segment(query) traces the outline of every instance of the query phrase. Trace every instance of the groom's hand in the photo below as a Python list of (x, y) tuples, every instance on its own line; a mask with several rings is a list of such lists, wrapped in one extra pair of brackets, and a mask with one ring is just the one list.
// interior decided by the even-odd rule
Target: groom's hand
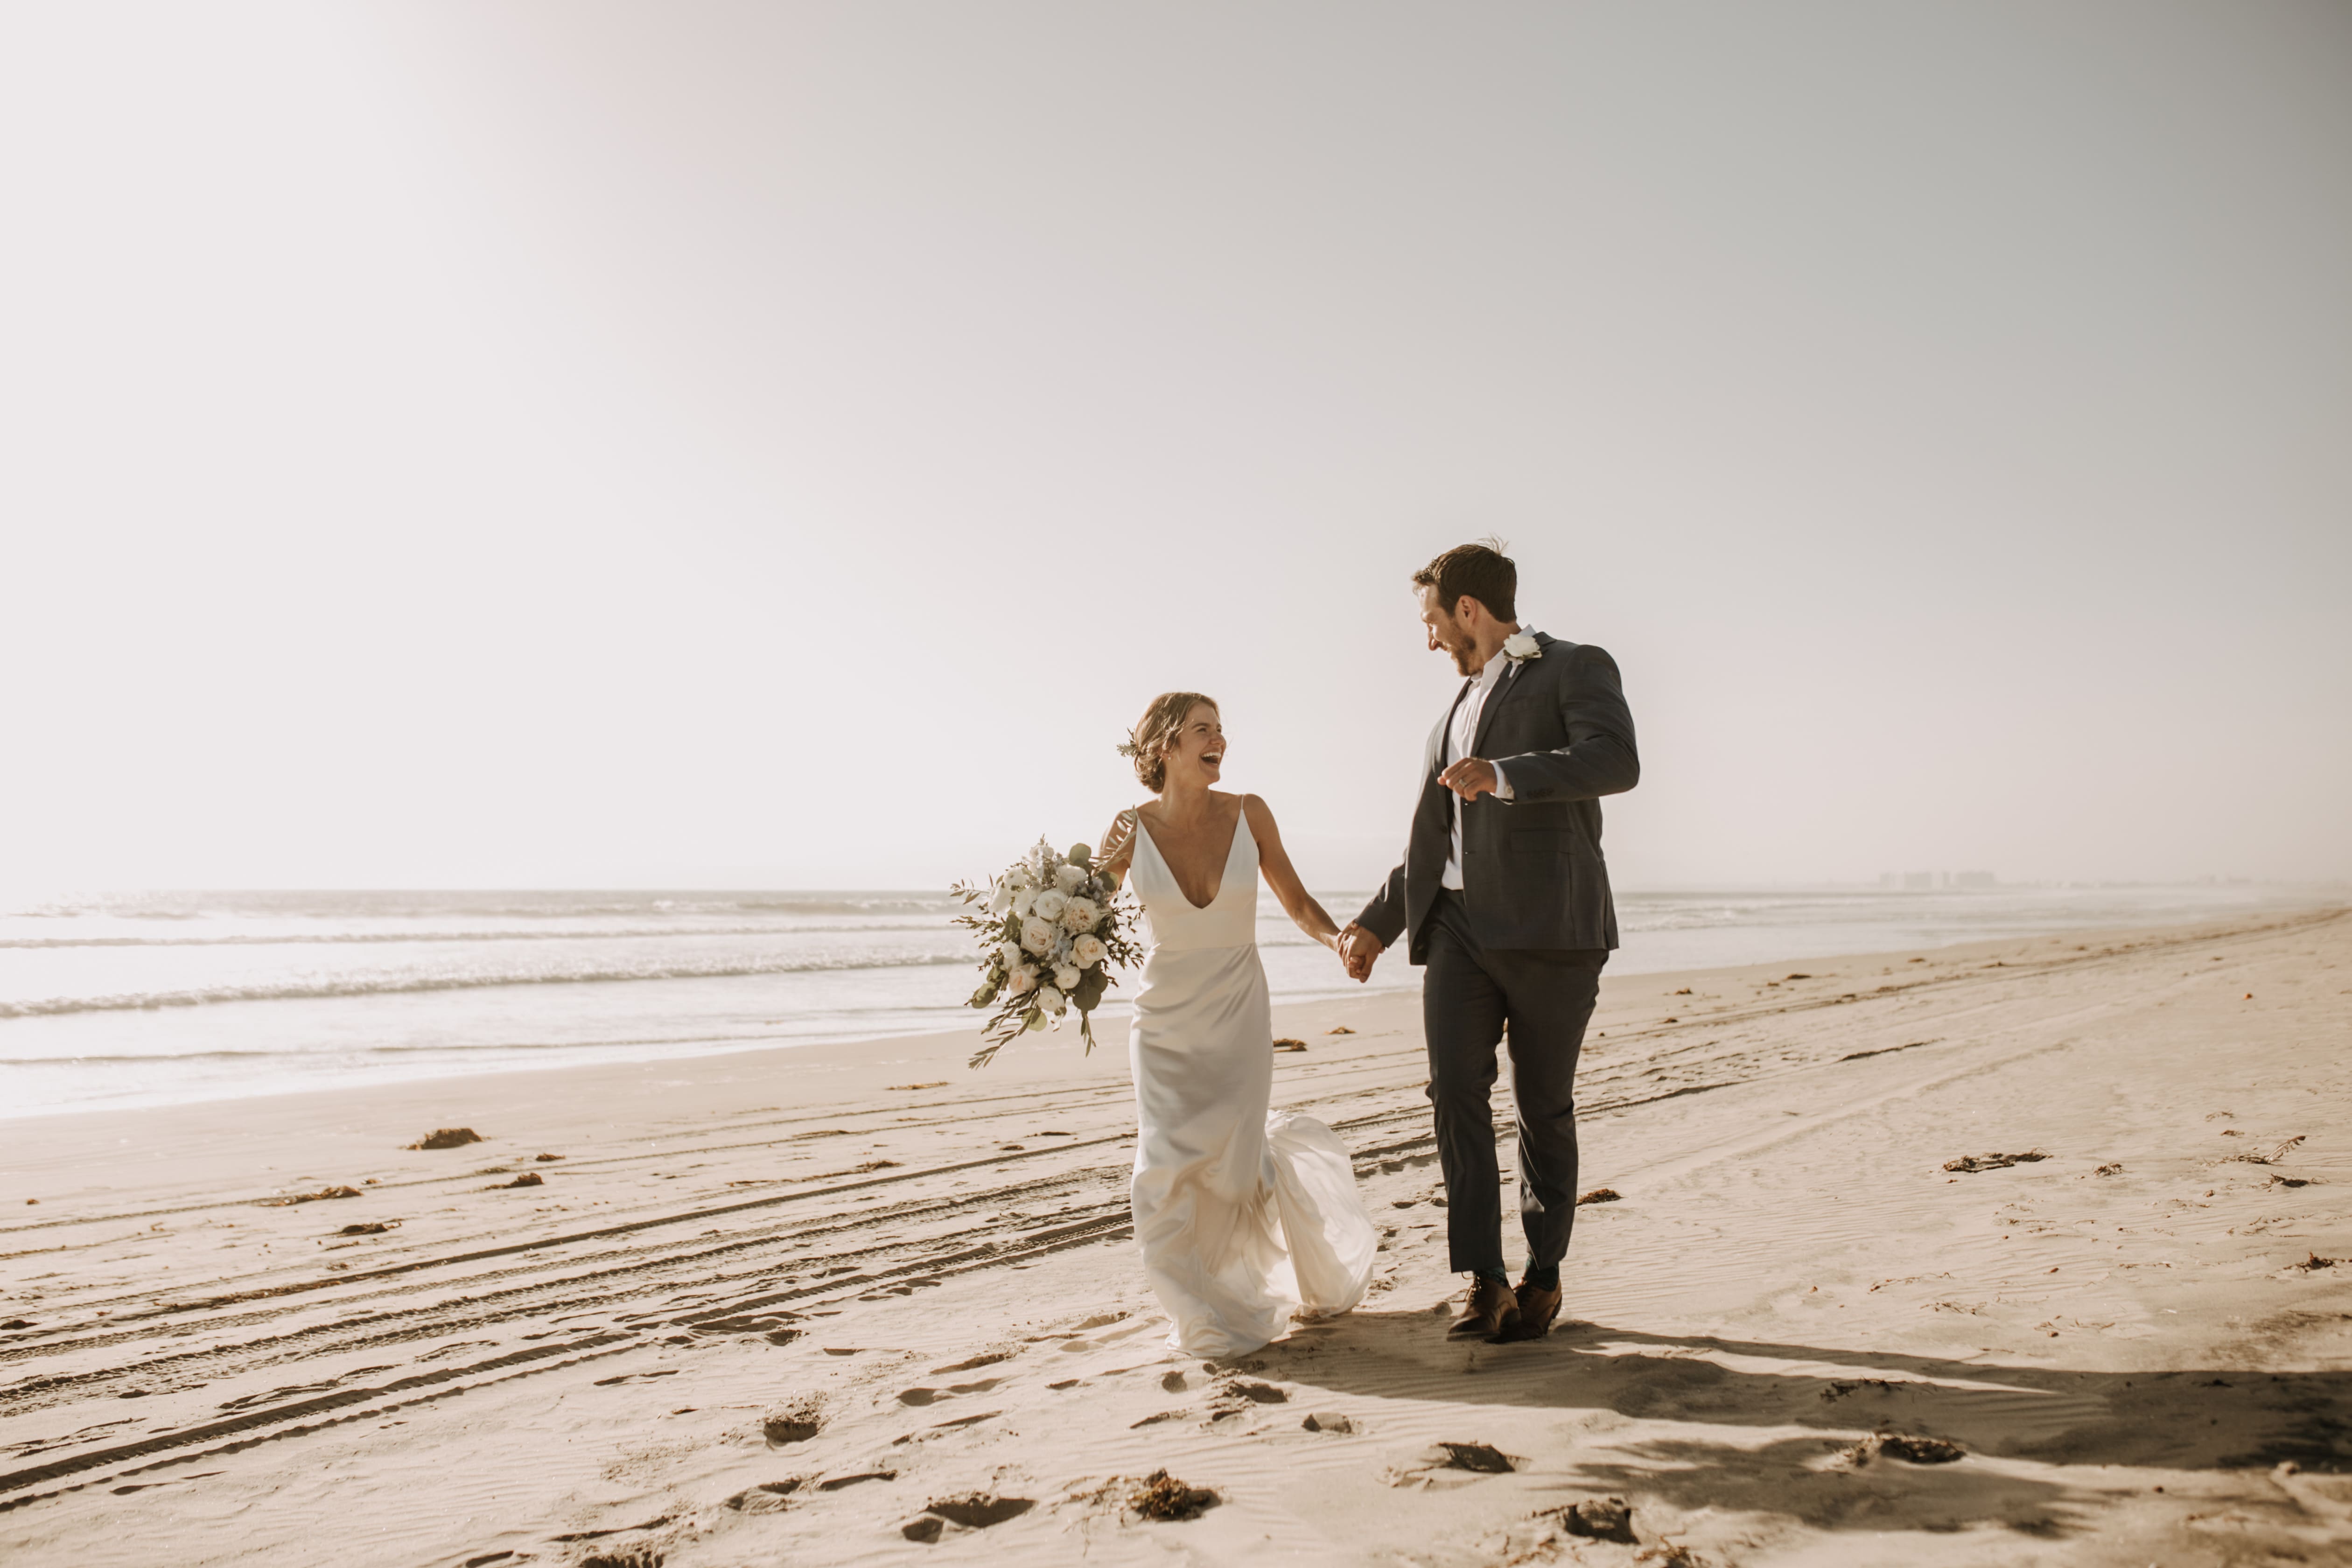
[(1340, 934), (1341, 954), (1349, 977), (1361, 983), (1368, 981), (1375, 962), (1385, 947), (1379, 938), (1358, 923), (1352, 922)]
[(1496, 776), (1493, 763), (1478, 758), (1465, 758), (1446, 768), (1440, 775), (1440, 782), (1466, 801), (1475, 800), (1481, 795), (1496, 793)]

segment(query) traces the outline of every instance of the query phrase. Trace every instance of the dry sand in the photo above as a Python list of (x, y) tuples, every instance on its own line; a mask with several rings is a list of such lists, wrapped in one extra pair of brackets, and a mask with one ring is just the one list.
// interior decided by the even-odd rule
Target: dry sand
[[(1167, 1351), (1125, 1227), (1132, 1117), (1123, 1049), (1081, 1059), (1068, 1036), (1033, 1037), (978, 1074), (954, 1036), (0, 1124), (0, 1560), (9, 1564), (711, 1564), (908, 1563), (2259, 1563), (2352, 1562), (2352, 910), (1608, 982), (1581, 1079), (1587, 1184), (1623, 1194), (1581, 1210), (1561, 1328), (1531, 1345), (1447, 1343), (1442, 1201), (1423, 1101), (1417, 1000), (1379, 997), (1283, 1009), (1276, 1096), (1340, 1128), (1389, 1242), (1368, 1305), (1228, 1366)], [(404, 1150), (431, 1129), (466, 1125), (487, 1141), (446, 1151)], [(1956, 1173), (1963, 1155), (2047, 1154)]]

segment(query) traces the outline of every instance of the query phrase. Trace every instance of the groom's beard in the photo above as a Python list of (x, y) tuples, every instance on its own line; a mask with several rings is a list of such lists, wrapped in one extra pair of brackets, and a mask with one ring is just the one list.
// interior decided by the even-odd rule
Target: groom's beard
[(1444, 644), (1459, 674), (1466, 678), (1475, 676), (1479, 673), (1482, 664), (1476, 659), (1475, 643), (1466, 637), (1457, 643), (1449, 638), (1444, 640)]

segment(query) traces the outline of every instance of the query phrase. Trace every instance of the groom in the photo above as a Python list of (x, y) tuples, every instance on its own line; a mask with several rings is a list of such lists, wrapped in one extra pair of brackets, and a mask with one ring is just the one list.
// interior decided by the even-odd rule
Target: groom
[[(1362, 982), (1383, 950), (1404, 936), (1410, 963), (1424, 966), (1424, 1026), (1439, 1156), (1447, 1193), (1451, 1268), (1475, 1275), (1466, 1310), (1449, 1332), (1455, 1337), (1536, 1339), (1547, 1332), (1561, 1305), (1559, 1268), (1570, 1241), (1579, 1169), (1572, 1080), (1601, 973), (1618, 937), (1601, 843), (1601, 796), (1631, 790), (1640, 774), (1633, 725), (1615, 664), (1602, 649), (1523, 629), (1516, 618), (1516, 565), (1496, 549), (1471, 543), (1446, 552), (1413, 575), (1430, 648), (1448, 655), (1465, 681), (1428, 742), (1405, 858), (1339, 940), (1350, 976)], [(1514, 1069), (1521, 1218), (1530, 1260), (1515, 1293), (1504, 1267), (1496, 1147), (1489, 1100), (1507, 1029)]]

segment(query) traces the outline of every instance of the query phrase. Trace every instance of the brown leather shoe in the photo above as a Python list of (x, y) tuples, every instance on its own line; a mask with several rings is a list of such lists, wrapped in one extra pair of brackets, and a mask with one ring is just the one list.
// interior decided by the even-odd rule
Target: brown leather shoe
[(1518, 1322), (1518, 1303), (1508, 1285), (1482, 1275), (1476, 1278), (1470, 1290), (1465, 1310), (1447, 1331), (1450, 1339), (1488, 1339), (1510, 1331)]
[(1502, 1333), (1505, 1339), (1514, 1341), (1530, 1341), (1545, 1337), (1557, 1317), (1562, 1301), (1562, 1292), (1559, 1287), (1542, 1288), (1523, 1281), (1516, 1288), (1517, 1322)]

